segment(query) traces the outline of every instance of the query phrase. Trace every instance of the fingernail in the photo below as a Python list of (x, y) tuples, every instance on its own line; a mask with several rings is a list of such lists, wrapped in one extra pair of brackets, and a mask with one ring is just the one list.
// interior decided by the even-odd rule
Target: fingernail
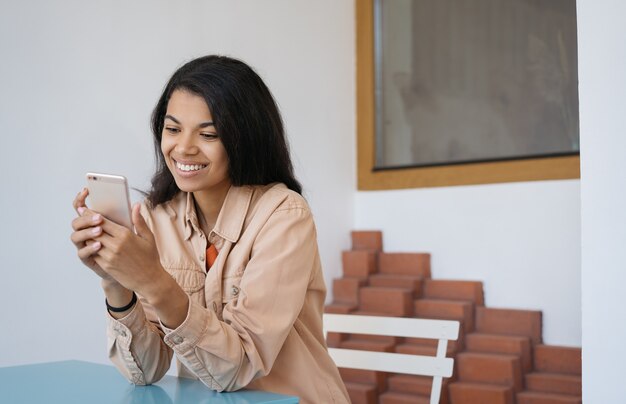
[(80, 215), (82, 215), (84, 213), (85, 209), (84, 207), (78, 207), (78, 209), (77, 209)]
[(92, 217), (92, 220), (94, 223), (98, 223), (101, 219), (101, 215), (99, 214), (97, 214)]
[(100, 233), (101, 229), (101, 227), (96, 227), (92, 229), (92, 234), (97, 235)]
[(93, 250), (97, 250), (100, 249), (101, 245), (101, 243), (100, 242), (96, 242), (92, 244), (92, 246)]

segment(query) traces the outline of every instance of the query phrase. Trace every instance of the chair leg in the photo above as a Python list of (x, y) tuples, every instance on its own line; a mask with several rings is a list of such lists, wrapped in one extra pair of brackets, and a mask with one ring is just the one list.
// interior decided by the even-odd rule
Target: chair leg
[(438, 376), (434, 376), (433, 379), (430, 398), (430, 404), (439, 404), (440, 397), (442, 385), (442, 377)]

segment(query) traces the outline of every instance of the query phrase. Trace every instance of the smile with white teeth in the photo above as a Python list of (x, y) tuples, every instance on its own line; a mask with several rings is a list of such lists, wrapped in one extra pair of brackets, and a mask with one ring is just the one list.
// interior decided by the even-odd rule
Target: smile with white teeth
[(182, 171), (189, 172), (193, 171), (197, 171), (206, 167), (208, 166), (206, 165), (201, 165), (197, 164), (191, 165), (182, 164), (177, 161), (175, 161), (176, 167)]

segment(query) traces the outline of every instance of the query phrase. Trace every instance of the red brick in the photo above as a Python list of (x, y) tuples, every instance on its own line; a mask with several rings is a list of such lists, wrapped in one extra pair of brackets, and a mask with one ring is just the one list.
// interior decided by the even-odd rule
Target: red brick
[[(429, 397), (431, 392), (433, 378), (431, 377), (412, 375), (398, 374), (388, 376), (388, 391), (390, 392), (410, 394), (415, 395)], [(449, 404), (448, 387), (451, 379), (447, 378), (443, 378), (439, 404)]]
[(454, 382), (449, 385), (450, 404), (473, 404), (477, 403), (484, 404), (515, 404), (512, 387), (478, 383)]
[(375, 386), (379, 393), (385, 391), (387, 388), (387, 373), (375, 371), (358, 369), (340, 368), (339, 369), (341, 377), (344, 382), (351, 382), (371, 385)]
[(367, 312), (378, 313), (381, 315), (404, 317), (412, 316), (413, 312), (413, 294), (412, 290), (395, 288), (369, 287), (362, 287), (359, 292), (359, 309)]
[(354, 277), (366, 279), (370, 274), (375, 273), (377, 269), (376, 258), (376, 252), (364, 250), (362, 251), (343, 251), (342, 255), (343, 271), (344, 277)]
[[(436, 356), (437, 350), (437, 346), (431, 346), (418, 344), (406, 343), (396, 344), (395, 351), (399, 353), (428, 356)], [(446, 357), (453, 357), (455, 354), (454, 346), (448, 344), (446, 352)]]
[(436, 280), (428, 279), (424, 281), (423, 297), (428, 298), (455, 300), (466, 300), (471, 301), (477, 306), (483, 306), (484, 304), (483, 286), (482, 282), (472, 281), (442, 280)]
[(534, 348), (534, 353), (535, 369), (544, 372), (561, 373), (575, 375), (581, 375), (581, 370), (582, 366), (581, 361), (581, 348), (543, 345), (536, 345)]
[(382, 251), (383, 247), (382, 240), (382, 231), (351, 231), (352, 245), (352, 250), (365, 250)]
[(366, 280), (361, 278), (339, 278), (333, 280), (333, 302), (353, 304), (354, 305), (358, 305), (358, 296), (359, 288), (366, 285)]
[(351, 338), (350, 339), (343, 341), (339, 347), (347, 349), (361, 350), (381, 352), (394, 352), (395, 344), (384, 341), (376, 341)]
[(419, 276), (425, 278), (431, 278), (430, 261), (430, 254), (426, 253), (379, 253), (378, 258), (379, 272), (385, 274), (398, 275)]
[(463, 330), (467, 333), (473, 331), (474, 327), (474, 307), (473, 303), (465, 301), (444, 300), (436, 299), (419, 299), (414, 302), (415, 309), (414, 316), (419, 318), (438, 319), (456, 320), (462, 322)]
[[(410, 344), (414, 344), (432, 347), (435, 348), (438, 346), (438, 340), (431, 339), (417, 338), (412, 338), (406, 337), (408, 338), (404, 338), (404, 343)], [(455, 340), (449, 340), (447, 344), (448, 349), (455, 353), (459, 352), (463, 349), (464, 345), (464, 339), (462, 334), (460, 334), (459, 339)]]
[(346, 382), (345, 384), (350, 400), (352, 404), (378, 404), (378, 395), (375, 386), (367, 384), (356, 383)]
[(419, 276), (393, 275), (381, 274), (374, 274), (369, 277), (369, 285), (377, 287), (393, 287), (405, 289), (412, 289), (414, 292), (414, 298), (418, 298), (422, 296), (422, 290), (423, 278)]
[(467, 350), (472, 352), (493, 353), (497, 353), (515, 355), (520, 357), (523, 371), (528, 372), (532, 370), (532, 359), (530, 339), (528, 337), (516, 336), (507, 336), (492, 334), (471, 333), (465, 336), (465, 345)]
[(497, 309), (481, 307), (476, 307), (476, 330), (481, 333), (490, 334), (528, 336), (534, 344), (540, 344), (542, 339), (542, 311), (503, 309)]
[(536, 392), (526, 391), (517, 394), (517, 403), (520, 404), (582, 404), (582, 397), (555, 394)]
[(357, 305), (353, 304), (345, 303), (332, 303), (330, 304), (325, 306), (324, 311), (325, 313), (340, 314), (347, 314), (351, 313), (357, 309)]
[(361, 340), (374, 341), (383, 342), (395, 345), (400, 342), (402, 338), (393, 336), (371, 335), (363, 334), (351, 334), (351, 338), (358, 339), (356, 340)]
[(528, 390), (542, 392), (582, 396), (582, 381), (581, 376), (551, 373), (536, 372), (538, 373), (533, 373), (527, 374), (525, 378), (526, 382), (526, 387)]
[(349, 335), (349, 334), (340, 333), (332, 332), (328, 332), (326, 338), (326, 342), (328, 347), (339, 347), (342, 342), (348, 339)]
[(393, 392), (388, 392), (383, 394), (379, 398), (379, 404), (430, 404), (430, 395), (426, 396), (410, 394)]
[(430, 395), (432, 384), (432, 377), (412, 375), (398, 374), (389, 376), (388, 381), (389, 391), (429, 396)]
[(511, 355), (495, 354), (471, 353), (466, 352), (456, 355), (457, 375), (459, 380), (464, 382), (485, 383), (493, 384), (511, 387), (517, 392), (521, 390), (523, 386), (522, 372), (519, 358)]

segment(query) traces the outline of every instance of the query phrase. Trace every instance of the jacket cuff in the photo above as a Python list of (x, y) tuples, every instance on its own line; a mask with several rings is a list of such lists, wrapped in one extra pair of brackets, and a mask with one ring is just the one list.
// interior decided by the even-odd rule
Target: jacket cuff
[(176, 352), (182, 354), (194, 349), (198, 342), (206, 331), (210, 320), (211, 312), (199, 304), (189, 300), (188, 310), (187, 315), (182, 324), (175, 329), (169, 329), (161, 323), (160, 324), (165, 334), (164, 338), (164, 342)]
[(124, 317), (120, 319), (114, 319), (107, 310), (107, 318), (108, 330), (107, 328), (109, 351), (109, 356), (114, 363), (118, 367), (128, 380), (137, 385), (146, 385), (144, 374), (137, 364), (130, 347), (133, 337), (143, 331), (146, 319), (141, 303), (137, 302), (131, 311)]
[(132, 335), (137, 335), (143, 330), (146, 319), (142, 304), (138, 301), (129, 313), (122, 318), (118, 319), (115, 318), (106, 310), (110, 330), (114, 331), (123, 338), (129, 337)]

